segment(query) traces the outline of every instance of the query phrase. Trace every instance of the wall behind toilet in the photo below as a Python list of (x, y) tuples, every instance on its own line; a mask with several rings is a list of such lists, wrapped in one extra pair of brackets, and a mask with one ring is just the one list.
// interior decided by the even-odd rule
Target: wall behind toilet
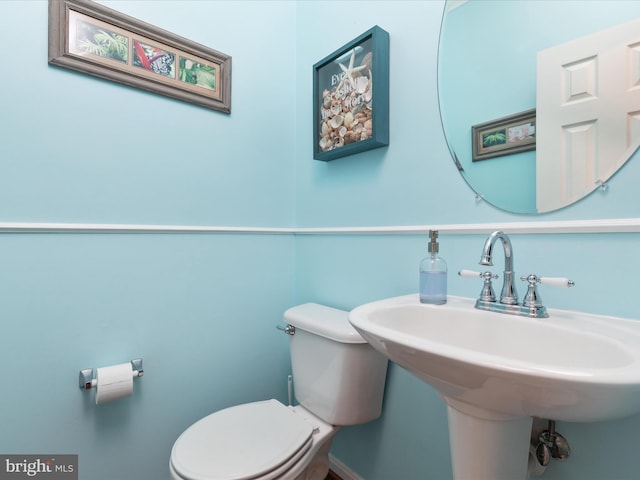
[[(190, 423), (222, 407), (275, 396), (285, 401), (289, 363), (286, 337), (273, 328), (293, 301), (293, 237), (284, 235), (130, 234), (0, 234), (0, 380), (0, 454), (78, 454), (82, 480), (153, 480), (167, 477), (172, 443)], [(187, 225), (290, 226), (293, 220), (293, 145), (288, 139), (295, 135), (293, 83), (295, 5), (289, 2), (113, 1), (105, 5), (233, 56), (232, 115), (227, 115), (47, 65), (47, 1), (1, 1), (0, 6), (0, 39), (13, 47), (4, 49), (0, 95), (0, 222), (48, 222)], [(142, 356), (146, 375), (135, 381), (133, 397), (96, 407), (92, 392), (81, 392), (76, 384), (79, 369), (122, 363)], [(265, 49), (277, 53), (277, 58), (265, 54)]]

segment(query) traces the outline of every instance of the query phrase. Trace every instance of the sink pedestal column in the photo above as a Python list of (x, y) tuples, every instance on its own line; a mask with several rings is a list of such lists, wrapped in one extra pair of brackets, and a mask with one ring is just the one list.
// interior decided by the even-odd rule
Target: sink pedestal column
[(495, 413), (455, 401), (445, 397), (448, 407), (448, 417), (452, 463), (454, 480), (526, 480), (529, 454), (529, 445), (533, 418)]

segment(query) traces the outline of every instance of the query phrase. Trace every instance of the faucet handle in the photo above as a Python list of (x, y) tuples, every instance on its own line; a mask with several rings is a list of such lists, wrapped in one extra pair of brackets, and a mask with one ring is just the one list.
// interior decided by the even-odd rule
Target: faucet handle
[(561, 277), (538, 277), (538, 283), (545, 285), (549, 285), (562, 288), (567, 288), (575, 286), (575, 283), (571, 280), (567, 278)]
[(528, 282), (528, 288), (527, 292), (523, 298), (523, 306), (531, 308), (543, 308), (542, 302), (537, 290), (537, 283), (540, 283), (541, 278), (533, 274), (526, 276), (521, 276), (520, 279)]
[(498, 275), (497, 274), (493, 274), (489, 271), (485, 272), (481, 272), (465, 269), (461, 269), (458, 273), (460, 277), (467, 278), (485, 278), (489, 274), (490, 278), (497, 279)]
[(528, 281), (530, 286), (539, 283), (544, 285), (548, 285), (563, 288), (567, 288), (575, 286), (575, 282), (567, 278), (563, 277), (539, 277), (534, 274), (530, 274), (529, 276), (522, 276), (520, 280)]
[(529, 282), (528, 290), (523, 299), (523, 306), (528, 307), (534, 307), (543, 308), (540, 297), (537, 291), (537, 284), (549, 285), (564, 288), (572, 287), (576, 284), (570, 279), (561, 277), (539, 277), (534, 274), (529, 274), (531, 275), (521, 277), (521, 280)]
[(498, 278), (498, 275), (493, 273), (489, 271), (483, 272), (479, 272), (466, 269), (461, 269), (458, 273), (460, 277), (467, 278), (484, 278), (484, 283), (483, 288), (479, 296), (479, 300), (489, 302), (495, 302), (496, 300), (495, 294), (493, 290), (492, 284), (492, 280)]

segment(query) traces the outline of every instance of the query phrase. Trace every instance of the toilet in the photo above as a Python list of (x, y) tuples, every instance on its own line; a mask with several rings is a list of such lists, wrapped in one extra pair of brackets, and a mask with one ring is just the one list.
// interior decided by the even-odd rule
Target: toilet
[(288, 329), (294, 391), (298, 405), (288, 406), (274, 399), (238, 405), (215, 412), (189, 426), (174, 443), (170, 461), (170, 479), (175, 480), (324, 480), (329, 470), (329, 452), (333, 438), (341, 426), (366, 423), (379, 417), (381, 413), (388, 359), (369, 346), (348, 321), (348, 312), (314, 303), (308, 303), (291, 308), (284, 313), (284, 321), (293, 327)]

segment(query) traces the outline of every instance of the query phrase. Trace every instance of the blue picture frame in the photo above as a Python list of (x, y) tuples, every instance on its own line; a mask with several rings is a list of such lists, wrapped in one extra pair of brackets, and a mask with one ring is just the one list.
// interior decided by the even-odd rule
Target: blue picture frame
[(389, 145), (389, 34), (379, 26), (375, 26), (315, 64), (313, 68), (313, 159), (323, 161), (328, 161)]

